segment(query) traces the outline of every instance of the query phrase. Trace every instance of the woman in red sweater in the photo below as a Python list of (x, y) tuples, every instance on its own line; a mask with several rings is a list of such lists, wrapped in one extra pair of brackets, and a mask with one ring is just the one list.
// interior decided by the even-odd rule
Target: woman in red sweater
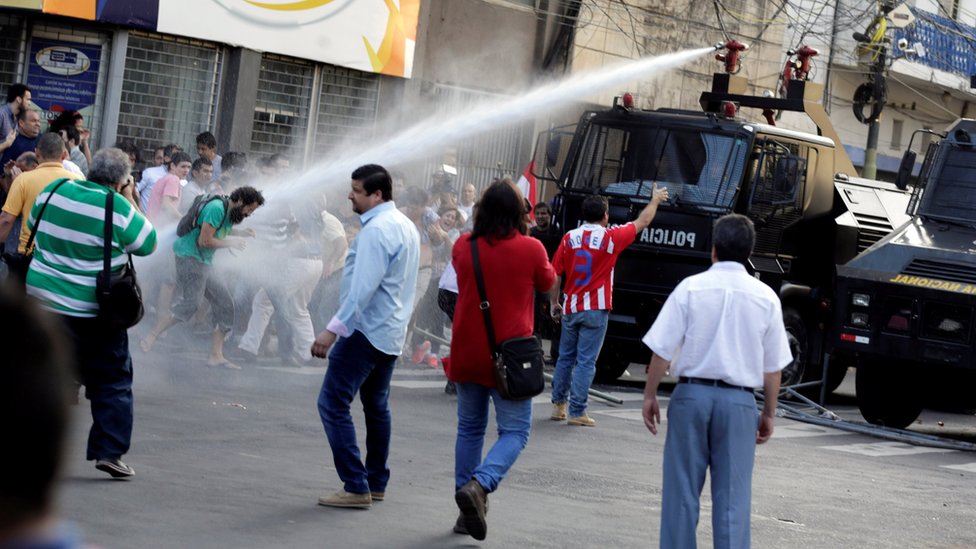
[[(527, 236), (526, 215), (523, 196), (511, 180), (506, 178), (494, 182), (483, 194), (475, 215), (473, 231), (459, 238), (452, 251), (452, 263), (457, 273), (459, 293), (453, 324), (451, 357), (445, 368), (449, 380), (456, 383), (458, 402), (458, 431), (455, 450), (456, 501), (461, 513), (454, 528), (455, 532), (466, 533), (481, 541), (486, 535), (485, 513), (488, 494), (496, 489), (527, 443), (531, 425), (531, 400), (513, 401), (502, 399), (495, 388), (490, 351), (475, 277), (470, 240), (476, 239), (496, 342), (533, 335), (534, 291), (547, 292), (555, 282), (555, 273), (540, 241)], [(482, 461), (482, 456), (489, 411), (489, 400), (494, 403), (499, 437)]]

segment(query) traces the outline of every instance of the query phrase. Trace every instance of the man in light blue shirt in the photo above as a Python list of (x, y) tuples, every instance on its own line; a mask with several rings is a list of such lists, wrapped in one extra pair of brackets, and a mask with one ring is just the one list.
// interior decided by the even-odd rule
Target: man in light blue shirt
[[(390, 474), (387, 462), (391, 433), (391, 415), (388, 404), (390, 381), (397, 358), (401, 353), (413, 308), (420, 257), (419, 235), (413, 223), (397, 209), (392, 199), (392, 178), (382, 166), (370, 164), (356, 169), (352, 174), (350, 200), (354, 211), (361, 216), (362, 228), (349, 249), (342, 276), (339, 310), (312, 345), (312, 356), (330, 359), (318, 401), (319, 413), (332, 451), (335, 467), (345, 487), (333, 495), (319, 498), (319, 505), (370, 509), (372, 501), (383, 499)], [(350, 410), (351, 402), (358, 391), (363, 405), (367, 427), (365, 464), (361, 458)]]

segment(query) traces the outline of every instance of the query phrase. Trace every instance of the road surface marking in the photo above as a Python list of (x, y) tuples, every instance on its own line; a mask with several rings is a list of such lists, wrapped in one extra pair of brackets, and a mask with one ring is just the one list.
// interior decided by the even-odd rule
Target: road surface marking
[(786, 438), (801, 438), (823, 436), (850, 435), (851, 433), (835, 429), (813, 425), (801, 424), (782, 424), (776, 423), (773, 437), (777, 439)]
[(921, 447), (899, 442), (879, 442), (875, 443), (853, 444), (838, 446), (824, 446), (820, 448), (874, 457), (900, 456), (933, 453), (946, 453), (955, 452), (956, 450), (937, 448)]
[(976, 463), (968, 463), (964, 464), (950, 465), (944, 465), (940, 467), (951, 469), (969, 472), (976, 472)]

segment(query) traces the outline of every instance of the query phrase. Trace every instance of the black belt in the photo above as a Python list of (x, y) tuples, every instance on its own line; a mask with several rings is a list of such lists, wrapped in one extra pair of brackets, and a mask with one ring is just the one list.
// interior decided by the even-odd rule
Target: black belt
[(732, 389), (737, 389), (751, 393), (755, 392), (753, 388), (730, 384), (721, 380), (709, 379), (702, 378), (681, 376), (679, 379), (679, 383), (683, 383), (703, 385)]

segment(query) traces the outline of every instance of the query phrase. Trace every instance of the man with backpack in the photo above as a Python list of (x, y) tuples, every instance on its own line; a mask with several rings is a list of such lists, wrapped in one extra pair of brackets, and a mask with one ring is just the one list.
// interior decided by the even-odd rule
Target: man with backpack
[(253, 230), (243, 231), (236, 230), (232, 227), (240, 223), (264, 203), (264, 197), (253, 187), (246, 186), (235, 189), (228, 197), (220, 195), (202, 195), (195, 199), (190, 209), (178, 225), (177, 230), (179, 237), (173, 245), (176, 263), (176, 287), (175, 298), (169, 314), (164, 311), (159, 311), (157, 323), (141, 342), (143, 352), (149, 352), (160, 335), (173, 325), (192, 319), (204, 295), (211, 305), (214, 328), (211, 348), (207, 364), (232, 369), (241, 369), (237, 365), (225, 360), (223, 353), (223, 346), (226, 335), (233, 325), (234, 311), (233, 300), (222, 280), (211, 275), (213, 255), (218, 248), (234, 248), (243, 251), (247, 242), (242, 238), (226, 238), (230, 236), (254, 236)]

